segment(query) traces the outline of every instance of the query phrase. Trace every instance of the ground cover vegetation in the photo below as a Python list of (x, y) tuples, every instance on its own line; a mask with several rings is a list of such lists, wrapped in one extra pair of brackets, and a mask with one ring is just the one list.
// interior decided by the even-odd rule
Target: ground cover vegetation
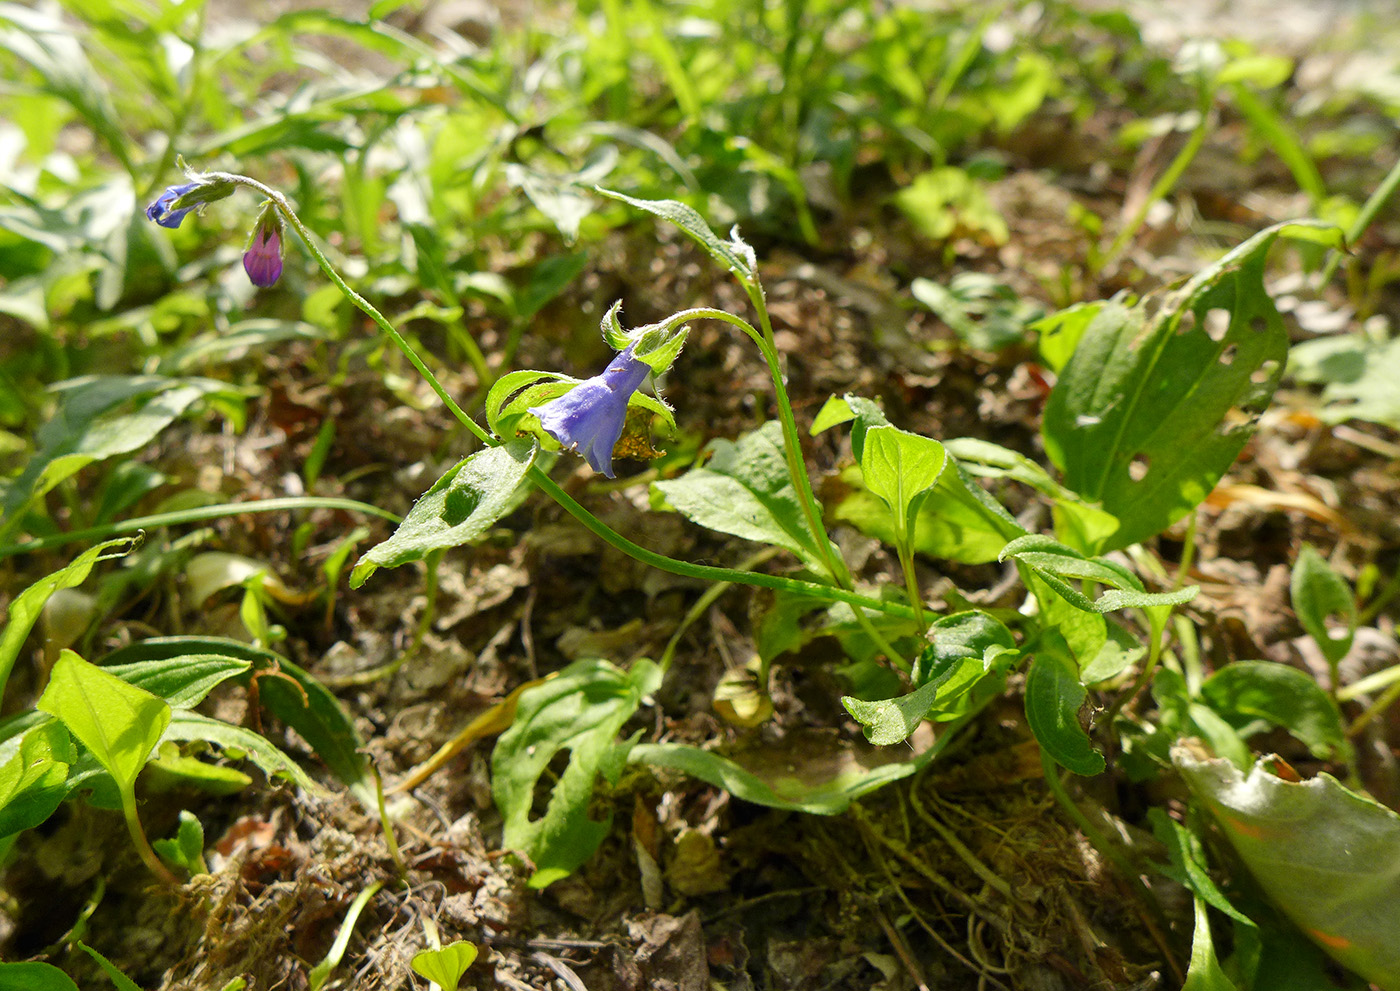
[(0, 989), (419, 988), (755, 989), (1400, 988), (1400, 715), (1397, 293), (1398, 65), (1365, 52), (1395, 26), (1359, 13), (1305, 55), (1225, 37), (1151, 45), (1129, 15), (1059, 3), (910, 6), (858, 0), (580, 2), (531, 7), (379, 3), (310, 9), (140, 0), (0, 4), (0, 459), (0, 560), (8, 609), (0, 660)]

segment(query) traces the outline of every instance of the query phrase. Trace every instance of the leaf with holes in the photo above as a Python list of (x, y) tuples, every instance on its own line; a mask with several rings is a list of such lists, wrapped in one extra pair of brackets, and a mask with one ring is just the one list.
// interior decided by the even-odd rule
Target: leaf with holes
[[(500, 737), (492, 756), (493, 794), (504, 821), (503, 847), (525, 851), (537, 867), (528, 884), (541, 889), (583, 865), (609, 832), (611, 816), (597, 820), (588, 814), (596, 777), (615, 783), (635, 739), (619, 742), (616, 736), (646, 696), (660, 686), (661, 670), (649, 660), (639, 660), (626, 672), (604, 660), (590, 659), (576, 661), (553, 678), (521, 695), (512, 727)], [(568, 752), (567, 765), (553, 782), (543, 816), (532, 817), (536, 788), (557, 755)]]
[(1241, 451), (1282, 375), (1289, 340), (1277, 310), (1264, 289), (1263, 274), (1268, 249), (1280, 236), (1343, 243), (1339, 229), (1302, 222), (1276, 225), (1252, 237), (1173, 292), (1129, 306), (1118, 300), (1105, 305), (1087, 326), (1048, 401), (1042, 426), (1047, 453), (1063, 474), (1067, 486), (1120, 519), (1120, 526), (1101, 549), (1121, 548), (1160, 533), (1203, 501)]
[(539, 449), (533, 441), (515, 441), (475, 453), (448, 470), (414, 505), (393, 535), (367, 552), (353, 568), (349, 585), (358, 589), (379, 567), (395, 567), (422, 559), (433, 551), (455, 547), (477, 540), (499, 519), (518, 505), (518, 494)]

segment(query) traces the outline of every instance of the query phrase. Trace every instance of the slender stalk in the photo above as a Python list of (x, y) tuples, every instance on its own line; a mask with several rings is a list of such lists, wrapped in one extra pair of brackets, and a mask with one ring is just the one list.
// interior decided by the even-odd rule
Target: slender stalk
[(99, 526), (57, 534), (22, 543), (0, 545), (0, 559), (23, 553), (39, 552), (71, 542), (89, 542), (138, 531), (245, 514), (319, 508), (339, 509), (378, 516), (394, 523), (401, 522), (397, 515), (372, 505), (349, 499), (329, 497), (287, 497), (282, 498), (222, 504), (121, 520)]
[[(774, 387), (775, 398), (784, 439), (785, 460), (806, 521), (822, 559), (833, 578), (842, 589), (853, 590), (853, 580), (842, 557), (833, 550), (807, 470), (794, 415), (788, 395), (762, 286), (756, 277), (750, 282), (745, 280), (743, 285), (759, 317), (762, 339), (755, 339), (769, 368)], [(874, 626), (858, 606), (853, 611), (859, 625), (891, 663), (907, 672), (913, 667)], [(914, 616), (923, 621), (916, 599), (912, 604)]]
[[(863, 607), (894, 616), (913, 616), (913, 610), (853, 592), (850, 578), (838, 556), (829, 566), (840, 584), (839, 588), (807, 581), (682, 562), (641, 547), (610, 528), (570, 496), (535, 464), (527, 472), (531, 481), (599, 538), (634, 559), (669, 573), (710, 581), (727, 581), (790, 592), (794, 594), (851, 604), (861, 625), (891, 661), (907, 669), (908, 665), (863, 614)], [(248, 186), (270, 199), (297, 232), (321, 268), (341, 292), (391, 339), (452, 413), (483, 445), (498, 446), (501, 442), (484, 429), (459, 406), (409, 343), (375, 307), (348, 285), (317, 246), (309, 229), (301, 222), (282, 193), (246, 176), (214, 172), (209, 178)], [(781, 380), (766, 309), (759, 310), (767, 328), (762, 349), (778, 386), (779, 405), (783, 418), (789, 468), (824, 561), (832, 562), (830, 543), (814, 509), (815, 497), (802, 462), (795, 423)], [(739, 318), (718, 310), (686, 311), (694, 317), (710, 316), (744, 328), (754, 338), (754, 329)]]
[(851, 578), (843, 560), (833, 553), (806, 467), (794, 414), (788, 396), (763, 289), (756, 279), (751, 283), (745, 282), (746, 291), (759, 317), (762, 338), (754, 338), (769, 368), (774, 387), (777, 410), (784, 438), (786, 461), (803, 514), (817, 546), (818, 551), (833, 577), (844, 587), (850, 587)]
[(162, 882), (171, 887), (179, 888), (180, 882), (164, 864), (152, 848), (140, 823), (137, 813), (135, 795), (128, 786), (120, 795), (123, 815), (132, 841), (144, 863)]
[(1153, 203), (1165, 197), (1175, 186), (1181, 176), (1203, 146), (1209, 129), (1209, 118), (1211, 91), (1206, 83), (1202, 81), (1198, 103), (1199, 121), (1185, 144), (1163, 174), (1159, 177), (1142, 203), (1122, 229), (1094, 268), (1096, 272), (1105, 271), (1115, 262), (1128, 243), (1139, 231)]
[(917, 627), (916, 635), (922, 635), (927, 628), (927, 624), (924, 617), (922, 597), (914, 567), (912, 551), (907, 538), (900, 541), (897, 548), (897, 552), (904, 578), (907, 596), (914, 611)]
[[(1365, 203), (1352, 225), (1347, 229), (1345, 237), (1348, 245), (1355, 244), (1369, 227), (1380, 211), (1400, 187), (1400, 161), (1399, 159)], [(1325, 285), (1331, 280), (1342, 260), (1343, 252), (1333, 251), (1321, 276), (1320, 285)]]

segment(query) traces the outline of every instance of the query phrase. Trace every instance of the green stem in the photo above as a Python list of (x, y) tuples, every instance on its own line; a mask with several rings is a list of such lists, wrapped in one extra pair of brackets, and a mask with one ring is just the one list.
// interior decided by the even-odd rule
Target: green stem
[(1160, 176), (1136, 211), (1114, 240), (1107, 251), (1094, 268), (1096, 272), (1105, 271), (1115, 262), (1128, 243), (1140, 229), (1153, 203), (1167, 195), (1203, 146), (1208, 133), (1211, 96), (1210, 86), (1202, 82), (1198, 102), (1199, 121), (1187, 141), (1164, 173)]
[(134, 792), (128, 787), (122, 790), (120, 796), (123, 814), (131, 839), (143, 861), (147, 866), (161, 881), (169, 886), (178, 888), (181, 884), (178, 880), (161, 861), (150, 845), (138, 818)]
[[(863, 615), (862, 607), (897, 616), (913, 616), (913, 610), (853, 592), (844, 564), (831, 572), (842, 582), (840, 588), (788, 578), (683, 562), (640, 547), (603, 523), (570, 496), (537, 465), (530, 466), (528, 478), (600, 539), (636, 560), (669, 573), (710, 581), (726, 581), (769, 588), (830, 601), (842, 601), (851, 605), (866, 631), (893, 663), (908, 666)], [(483, 444), (497, 447), (501, 442), (473, 420), (455, 401), (406, 340), (380, 312), (341, 278), (280, 192), (246, 176), (218, 172), (208, 174), (210, 179), (249, 186), (271, 200), (300, 236), (327, 277), (391, 339), (457, 419)], [(804, 507), (825, 560), (831, 560), (829, 540), (810, 506), (816, 501), (801, 461), (795, 423), (780, 377), (775, 351), (769, 342), (762, 349), (778, 384), (779, 408), (785, 411), (785, 434), (789, 442), (789, 466), (800, 495), (805, 492)], [(739, 318), (718, 310), (687, 311), (694, 317), (711, 316), (742, 327), (754, 336), (753, 328)], [(799, 452), (795, 469), (792, 451)], [(771, 342), (772, 331), (768, 325), (767, 340)], [(766, 324), (766, 310), (759, 310)]]
[[(1369, 227), (1380, 211), (1400, 187), (1400, 161), (1399, 159), (1366, 202), (1345, 235), (1347, 244), (1352, 245), (1356, 243)], [(1321, 276), (1321, 285), (1326, 285), (1334, 276), (1343, 256), (1341, 251), (1333, 251)]]
[(651, 551), (632, 542), (604, 524), (580, 505), (541, 470), (532, 466), (529, 476), (542, 490), (594, 534), (610, 545), (642, 563), (676, 575), (716, 582), (729, 582), (773, 589), (811, 598), (845, 602), (853, 606), (870, 609), (893, 616), (913, 618), (913, 610), (906, 606), (890, 603), (834, 586), (778, 576), (683, 562)]
[[(682, 637), (685, 633), (734, 583), (728, 582), (716, 582), (701, 594), (682, 619), (666, 646), (658, 662), (658, 666), (663, 673), (667, 671)], [(740, 562), (739, 566), (741, 570), (748, 571), (778, 554), (781, 549), (774, 547), (766, 547)]]
[(913, 554), (906, 536), (897, 542), (897, 552), (903, 574), (907, 594), (918, 625), (915, 636), (922, 636), (927, 628), (922, 606), (922, 598), (914, 568)]
[(368, 316), (395, 344), (457, 419), (483, 443), (494, 446), (499, 443), (462, 410), (446, 389), (399, 332), (377, 309), (346, 283), (316, 244), (314, 237), (292, 209), (286, 198), (281, 192), (248, 177), (236, 174), (213, 172), (207, 174), (210, 179), (235, 183), (254, 189), (269, 199), (296, 231), (322, 270), (348, 300)]
[(758, 315), (762, 332), (755, 340), (768, 366), (774, 386), (777, 410), (784, 438), (786, 461), (800, 505), (818, 551), (832, 576), (842, 587), (851, 587), (851, 578), (843, 560), (833, 553), (806, 467), (794, 414), (788, 396), (763, 289), (755, 277), (754, 282), (745, 282), (745, 288)]
[[(744, 281), (743, 285), (758, 315), (762, 332), (755, 340), (769, 368), (774, 387), (775, 398), (784, 439), (785, 460), (805, 519), (824, 563), (834, 580), (845, 590), (853, 590), (853, 580), (842, 557), (833, 550), (806, 467), (795, 419), (786, 388), (763, 288), (756, 275), (752, 281)], [(874, 626), (860, 607), (853, 610), (859, 625), (891, 663), (907, 672), (912, 666)], [(911, 613), (921, 620), (921, 614), (915, 601)]]
[(222, 504), (128, 519), (88, 528), (57, 534), (27, 542), (0, 546), (0, 559), (23, 553), (39, 552), (71, 542), (89, 542), (138, 531), (245, 514), (320, 508), (338, 509), (375, 515), (395, 523), (401, 522), (399, 516), (375, 506), (349, 499), (326, 497), (287, 497), (255, 501)]

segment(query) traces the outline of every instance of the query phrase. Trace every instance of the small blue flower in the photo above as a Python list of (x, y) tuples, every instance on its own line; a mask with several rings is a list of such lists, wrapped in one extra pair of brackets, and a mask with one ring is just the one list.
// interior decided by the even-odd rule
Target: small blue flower
[(275, 207), (268, 201), (259, 217), (243, 257), (243, 265), (251, 282), (258, 287), (270, 287), (279, 279), (283, 266), (283, 222)]
[(541, 406), (529, 408), (529, 412), (539, 417), (542, 427), (564, 447), (584, 457), (593, 469), (610, 478), (616, 477), (612, 468), (613, 450), (623, 431), (629, 399), (651, 371), (650, 366), (634, 357), (634, 344), (619, 353), (602, 373), (579, 384), (563, 395)]
[(196, 207), (192, 205), (181, 209), (170, 209), (173, 202), (198, 188), (201, 184), (197, 182), (193, 182), (169, 187), (147, 207), (146, 214), (149, 219), (162, 226), (173, 229), (179, 227), (185, 216)]

